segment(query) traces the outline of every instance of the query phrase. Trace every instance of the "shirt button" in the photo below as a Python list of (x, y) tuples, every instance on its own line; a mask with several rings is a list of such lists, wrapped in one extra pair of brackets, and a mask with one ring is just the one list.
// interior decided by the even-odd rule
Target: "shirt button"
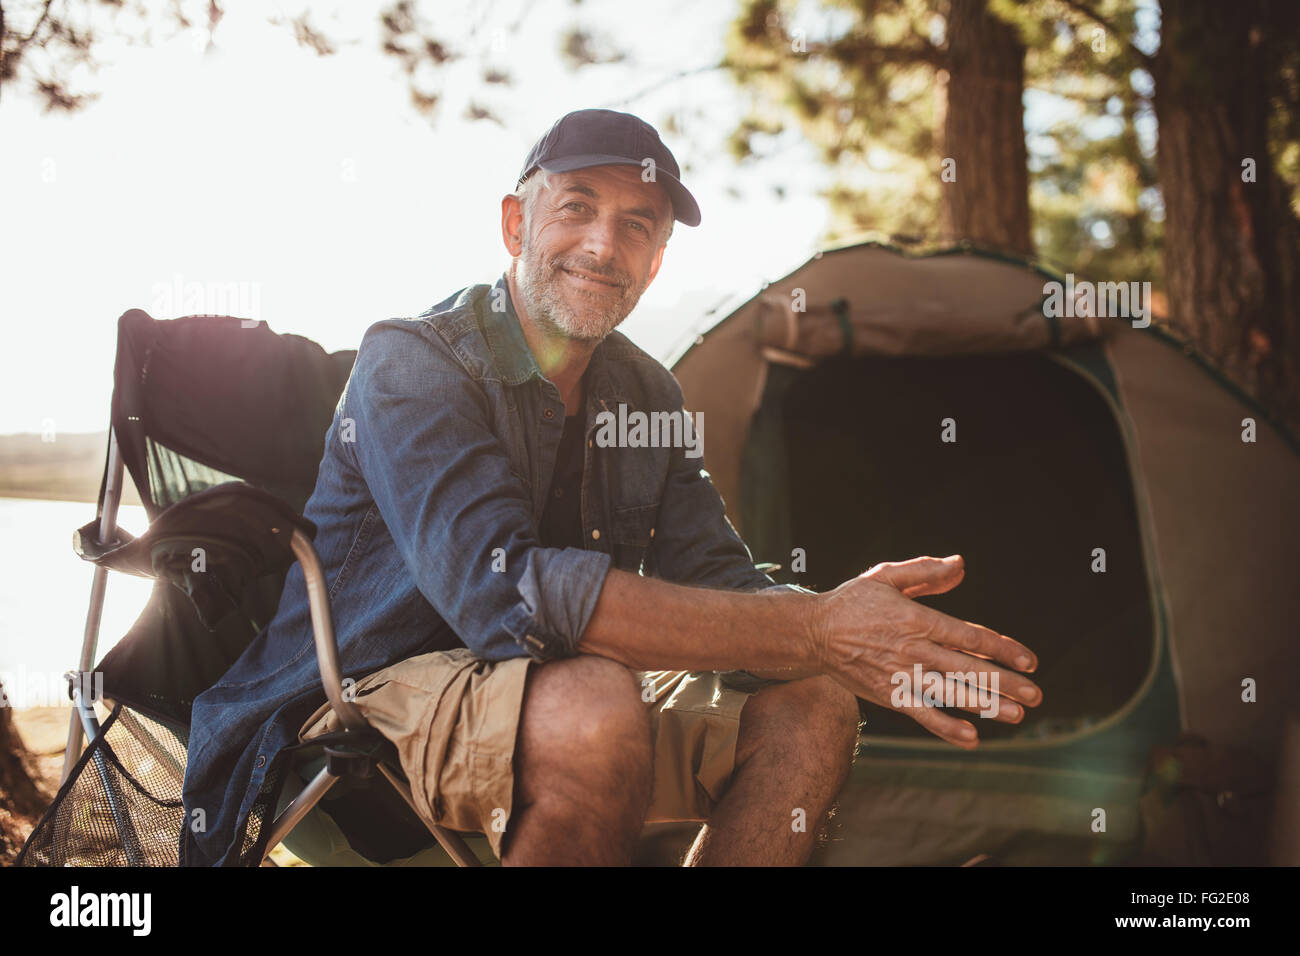
[(563, 498), (563, 488), (557, 488), (554, 493), (555, 498)]
[(256, 762), (256, 766), (260, 768), (265, 765), (266, 761), (265, 755), (258, 755)]
[(592, 539), (599, 539), (600, 533), (598, 529), (593, 529), (592, 534)]
[(649, 532), (649, 537), (652, 538), (654, 537), (654, 528), (652, 527)]
[(544, 418), (550, 419), (554, 417), (554, 410), (551, 408), (546, 408), (544, 411)]

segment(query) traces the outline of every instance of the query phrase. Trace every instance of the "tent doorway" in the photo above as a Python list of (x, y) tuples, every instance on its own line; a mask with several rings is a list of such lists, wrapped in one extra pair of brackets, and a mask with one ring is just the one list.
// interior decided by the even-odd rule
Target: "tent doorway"
[[(1150, 669), (1156, 641), (1151, 593), (1125, 446), (1114, 413), (1097, 386), (1071, 367), (1038, 351), (971, 356), (831, 359), (807, 371), (773, 365), (743, 458), (741, 508), (756, 560), (782, 564), (773, 577), (824, 592), (880, 561), (961, 553), (966, 558), (966, 579), (950, 594), (921, 599), (939, 610), (1015, 637), (1037, 652), (1042, 663), (1034, 678), (1044, 690), (1044, 702), (1019, 725), (979, 721), (982, 740), (1034, 739), (1085, 728), (1106, 718), (1135, 695)], [(929, 733), (904, 715), (864, 703), (867, 736), (927, 737)], [(790, 568), (792, 549), (803, 548), (807, 570), (796, 574)], [(1105, 572), (1093, 570), (1098, 548), (1104, 549)], [(945, 418), (956, 441), (941, 441)], [(774, 514), (773, 501), (783, 503), (788, 513)], [(786, 487), (773, 497), (773, 482)]]

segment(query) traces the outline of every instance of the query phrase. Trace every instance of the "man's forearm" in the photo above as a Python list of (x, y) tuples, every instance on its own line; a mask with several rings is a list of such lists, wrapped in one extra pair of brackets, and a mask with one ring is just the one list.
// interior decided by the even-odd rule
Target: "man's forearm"
[(597, 603), (577, 646), (579, 652), (606, 656), (636, 670), (744, 670), (761, 677), (795, 679), (822, 673), (812, 628), (813, 608), (817, 595), (785, 590), (752, 593), (688, 587), (612, 568), (606, 575)]

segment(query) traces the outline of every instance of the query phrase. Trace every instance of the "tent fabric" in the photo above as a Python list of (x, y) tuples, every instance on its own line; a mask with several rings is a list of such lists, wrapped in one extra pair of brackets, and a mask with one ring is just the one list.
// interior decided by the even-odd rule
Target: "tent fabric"
[[(704, 336), (700, 345), (686, 352), (673, 367), (672, 371), (683, 388), (687, 408), (704, 416), (706, 446), (705, 461), (713, 483), (725, 502), (731, 505), (740, 500), (740, 466), (753, 413), (763, 398), (769, 365), (755, 342), (753, 325), (738, 314), (735, 321), (724, 321)], [(738, 508), (730, 507), (728, 517), (743, 539), (747, 536)]]
[[(1093, 340), (1110, 329), (1094, 317), (1070, 314), (1051, 320), (1043, 313), (1044, 285), (1054, 278), (1011, 262), (957, 254), (902, 259), (886, 245), (867, 245), (821, 253), (787, 278), (769, 286), (752, 304), (762, 344), (814, 359), (840, 354), (891, 356), (952, 355), (1033, 349)], [(843, 302), (844, 321), (837, 316), (836, 302)], [(805, 301), (799, 301), (796, 290), (803, 290)]]
[[(919, 257), (869, 243), (825, 252), (716, 318), (673, 363), (688, 407), (707, 421), (704, 465), (756, 560), (784, 565), (773, 577), (825, 589), (879, 561), (960, 551), (968, 558), (962, 587), (924, 602), (1014, 635), (1039, 651), (1045, 700), (1019, 727), (982, 728), (980, 749), (960, 753), (887, 709), (865, 704), (860, 756), (840, 800), (839, 827), (826, 863), (958, 864), (981, 852), (1003, 863), (1060, 862), (1263, 863), (1279, 743), (1299, 673), (1300, 444), (1167, 332), (1115, 318), (1045, 318), (1045, 286), (1061, 277), (967, 247)], [(940, 443), (940, 421), (955, 418), (958, 442)], [(795, 547), (807, 548), (801, 576), (789, 568)], [(1255, 443), (1240, 440), (1246, 417), (1257, 419)], [(1246, 677), (1258, 685), (1254, 703), (1241, 699)], [(1088, 567), (1097, 547), (1104, 550), (1105, 568)], [(1106, 830), (1092, 828), (1097, 808), (1107, 813)], [(1277, 818), (1278, 833), (1300, 826)]]
[[(955, 778), (951, 767), (928, 768), (933, 780), (917, 783), (910, 779), (918, 773), (916, 764), (869, 753), (858, 757), (859, 762), (871, 763), (881, 783), (854, 791), (851, 810), (840, 819), (832, 846), (824, 862), (831, 866), (867, 862), (877, 866), (932, 865), (960, 866), (982, 855), (995, 856), (999, 865), (1091, 865), (1118, 862), (1133, 855), (1141, 843), (1140, 799), (1142, 778), (1065, 771), (1038, 773), (1015, 767), (988, 766)], [(1086, 824), (1096, 806), (1110, 807), (1106, 831), (1095, 838)]]
[[(709, 472), (724, 501), (738, 501), (740, 464), (748, 422), (761, 401), (772, 361), (806, 367), (832, 356), (949, 356), (1032, 350), (1095, 341), (1109, 334), (1113, 326), (1093, 317), (1071, 315), (1049, 320), (1044, 314), (1044, 285), (1055, 277), (1017, 263), (963, 250), (918, 257), (903, 256), (889, 246), (869, 243), (819, 253), (788, 276), (771, 284), (707, 332), (675, 362), (674, 371), (686, 392), (691, 410), (703, 412), (712, 429), (709, 439)], [(713, 357), (726, 354), (725, 364)]]
[[(1300, 461), (1285, 436), (1230, 390), (1219, 386), (1178, 348), (1129, 328), (1107, 343), (1107, 357), (1114, 368), (1126, 417), (1132, 425), (1139, 462), (1137, 473), (1150, 508), (1158, 569), (1170, 617), (1174, 666), (1178, 676), (1184, 728), (1219, 744), (1248, 744), (1267, 756), (1278, 748), (1285, 714), (1295, 701), (1294, 689), (1300, 682)], [(1254, 679), (1258, 690), (1254, 703), (1243, 702), (1243, 679)], [(1255, 442), (1242, 441), (1243, 420), (1256, 419)]]

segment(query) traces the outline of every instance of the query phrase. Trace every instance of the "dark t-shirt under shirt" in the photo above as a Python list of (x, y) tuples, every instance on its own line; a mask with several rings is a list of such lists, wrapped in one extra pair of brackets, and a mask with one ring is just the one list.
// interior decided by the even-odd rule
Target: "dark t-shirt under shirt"
[(581, 490), (584, 461), (584, 433), (585, 415), (579, 413), (566, 416), (556, 460), (554, 474), (539, 527), (540, 542), (544, 547), (557, 548), (571, 547), (581, 549), (585, 547), (581, 521)]

